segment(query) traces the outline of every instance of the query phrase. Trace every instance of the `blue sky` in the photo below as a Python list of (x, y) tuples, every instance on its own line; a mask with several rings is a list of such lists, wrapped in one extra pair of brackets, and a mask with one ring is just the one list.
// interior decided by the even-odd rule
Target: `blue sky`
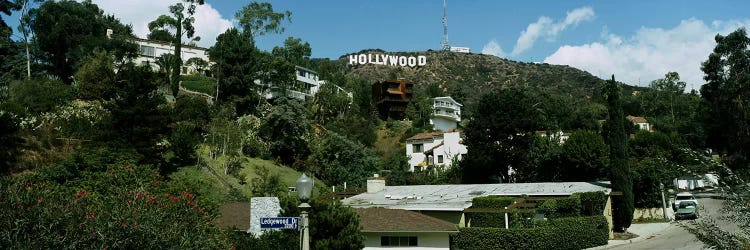
[[(707, 58), (714, 45), (713, 36), (718, 33), (726, 34), (740, 27), (750, 27), (750, 1), (533, 1), (448, 0), (449, 39), (452, 46), (470, 47), (473, 53), (491, 54), (517, 61), (542, 62), (571, 65), (602, 77), (613, 74), (626, 83), (645, 85), (671, 71), (677, 71), (688, 84), (688, 88), (698, 88), (703, 82), (699, 64)], [(311, 44), (313, 57), (337, 58), (344, 54), (370, 48), (379, 48), (388, 51), (420, 51), (439, 48), (442, 37), (442, 24), (443, 2), (439, 0), (389, 0), (371, 1), (333, 0), (321, 1), (280, 0), (271, 2), (276, 11), (288, 10), (292, 12), (292, 23), (285, 23), (286, 31), (281, 34), (270, 34), (257, 39), (257, 46), (265, 51), (279, 45), (289, 36), (298, 37)], [(150, 0), (93, 0), (106, 12), (114, 14), (124, 22), (132, 24), (137, 34), (143, 36), (147, 32), (145, 24), (167, 11), (167, 6), (176, 1)], [(217, 35), (233, 25), (234, 13), (251, 1), (221, 0), (206, 0), (207, 4), (199, 10), (196, 25), (202, 40), (199, 44), (207, 47), (213, 44)]]

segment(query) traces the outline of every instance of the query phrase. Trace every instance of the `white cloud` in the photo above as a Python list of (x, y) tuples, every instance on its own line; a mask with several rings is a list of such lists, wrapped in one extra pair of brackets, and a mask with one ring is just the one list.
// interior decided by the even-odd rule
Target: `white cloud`
[(575, 26), (584, 21), (590, 21), (595, 17), (595, 13), (591, 7), (581, 7), (568, 12), (564, 21), (556, 22), (550, 18), (545, 16), (540, 17), (537, 21), (528, 25), (526, 30), (522, 31), (511, 54), (516, 56), (529, 49), (534, 46), (534, 44), (538, 38), (543, 37), (547, 38), (549, 40), (554, 40), (560, 32), (564, 31), (569, 26)]
[(505, 53), (498, 42), (494, 39), (493, 39), (484, 46), (481, 53), (484, 54), (489, 55), (493, 55), (499, 57), (505, 57)]
[[(132, 24), (135, 35), (144, 38), (149, 33), (147, 24), (154, 20), (160, 15), (169, 15), (169, 6), (181, 1), (171, 0), (129, 0), (125, 1), (119, 0), (94, 0), (93, 2), (96, 4), (108, 14), (112, 14), (125, 24)], [(229, 28), (233, 26), (231, 21), (222, 17), (221, 14), (208, 3), (197, 6), (196, 10), (194, 26), (196, 30), (196, 35), (202, 38), (197, 44), (201, 46), (209, 47), (215, 43), (215, 38)]]
[(568, 65), (579, 68), (605, 79), (614, 74), (617, 80), (626, 83), (647, 86), (652, 80), (663, 78), (666, 73), (672, 71), (678, 72), (683, 80), (687, 83), (687, 89), (698, 89), (704, 82), (702, 78), (703, 74), (700, 69), (701, 63), (705, 61), (715, 46), (714, 38), (717, 33), (724, 34), (730, 33), (740, 27), (750, 27), (750, 20), (740, 21), (714, 21), (710, 26), (698, 19), (682, 20), (679, 25), (671, 29), (651, 28), (641, 27), (632, 37), (624, 39), (617, 35), (608, 33), (605, 28), (600, 41), (577, 46), (564, 45), (543, 61), (547, 63)]

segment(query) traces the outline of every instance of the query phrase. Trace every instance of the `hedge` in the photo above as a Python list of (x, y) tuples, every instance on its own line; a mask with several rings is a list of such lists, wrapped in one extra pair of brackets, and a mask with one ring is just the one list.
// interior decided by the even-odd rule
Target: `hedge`
[(576, 217), (581, 215), (581, 202), (579, 196), (575, 195), (571, 195), (571, 196), (567, 198), (555, 199), (550, 199), (546, 200), (539, 206), (538, 211), (543, 214), (548, 218)]
[(608, 224), (603, 214), (598, 216), (582, 217), (573, 217), (549, 220), (548, 226), (533, 228), (513, 228), (509, 229), (497, 228), (479, 228), (475, 227), (467, 228), (461, 228), (458, 234), (454, 236), (454, 245), (456, 249), (574, 249), (583, 249), (607, 244), (609, 233)]
[[(505, 220), (504, 213), (470, 213), (471, 225), (473, 227), (505, 227)], [(502, 209), (512, 204), (517, 199), (512, 197), (489, 196), (484, 197), (477, 197), (472, 199), (472, 208), (497, 208)]]
[(574, 193), (573, 195), (579, 196), (581, 205), (581, 216), (588, 216), (603, 215), (605, 206), (606, 206), (607, 196), (603, 191), (598, 191), (596, 192)]

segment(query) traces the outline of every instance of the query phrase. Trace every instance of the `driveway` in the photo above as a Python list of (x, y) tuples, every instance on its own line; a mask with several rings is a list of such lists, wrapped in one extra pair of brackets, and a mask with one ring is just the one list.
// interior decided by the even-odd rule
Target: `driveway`
[[(611, 244), (605, 249), (677, 249), (681, 250), (696, 249), (704, 249), (703, 245), (696, 237), (680, 227), (680, 223), (685, 223), (688, 221), (677, 221), (671, 223), (662, 231), (645, 235), (641, 235), (637, 238), (631, 240), (632, 243), (627, 243), (615, 245)], [(703, 207), (699, 220), (708, 216), (714, 216), (718, 214), (719, 210), (722, 206), (722, 201), (710, 198), (698, 198), (699, 202)], [(630, 228), (641, 227), (648, 227), (652, 225), (642, 224)]]

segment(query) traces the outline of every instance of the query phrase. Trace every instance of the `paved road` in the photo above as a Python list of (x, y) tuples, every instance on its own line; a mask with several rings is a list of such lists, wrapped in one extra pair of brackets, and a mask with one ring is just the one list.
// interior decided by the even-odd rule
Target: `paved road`
[[(612, 246), (610, 249), (677, 249), (681, 250), (704, 249), (703, 244), (694, 236), (678, 225), (681, 223), (685, 223), (685, 221), (678, 221), (672, 223), (667, 229), (646, 239), (628, 244)], [(701, 213), (701, 217), (714, 216), (718, 214), (722, 201), (709, 198), (700, 198), (699, 202), (705, 209), (700, 211)]]

